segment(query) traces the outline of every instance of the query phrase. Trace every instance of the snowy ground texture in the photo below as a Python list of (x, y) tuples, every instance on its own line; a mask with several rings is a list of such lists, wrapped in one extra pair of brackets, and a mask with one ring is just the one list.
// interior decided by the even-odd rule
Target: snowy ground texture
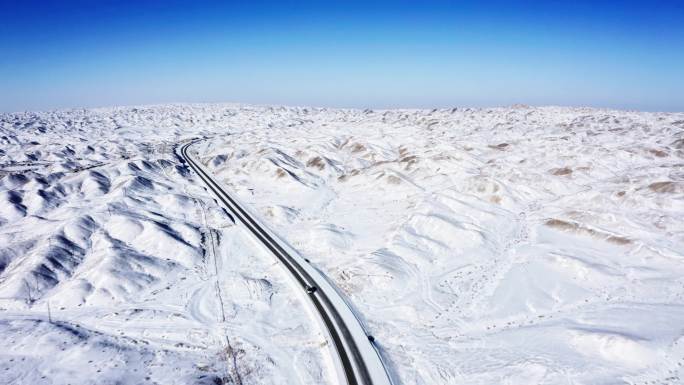
[(282, 268), (225, 214), (172, 152), (174, 143), (199, 135), (211, 138), (197, 145), (202, 161), (284, 238), (336, 283), (358, 310), (380, 346), (397, 384), (684, 384), (684, 114), (648, 113), (562, 108), (526, 108), (370, 111), (225, 105), (172, 105), (0, 115), (0, 346), (0, 383), (38, 384), (137, 383), (323, 384), (330, 378), (329, 349), (308, 308)]

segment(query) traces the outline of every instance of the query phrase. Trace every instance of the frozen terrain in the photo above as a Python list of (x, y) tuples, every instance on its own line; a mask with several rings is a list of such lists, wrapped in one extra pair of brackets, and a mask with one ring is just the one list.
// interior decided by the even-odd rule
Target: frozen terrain
[(328, 378), (324, 335), (310, 325), (309, 309), (304, 307), (283, 269), (222, 211), (172, 152), (174, 143), (205, 130), (212, 133), (229, 131), (233, 124), (249, 122), (250, 114), (246, 108), (170, 107), (1, 115), (0, 222), (0, 359), (0, 384), (216, 384), (220, 383), (321, 384)]
[(295, 246), (324, 271), (349, 295), (383, 348), (400, 384), (550, 384), (683, 383), (680, 370), (684, 357), (684, 114), (661, 114), (582, 109), (517, 107), (505, 109), (463, 109), (424, 111), (326, 111), (301, 109), (299, 118), (287, 126), (265, 123), (229, 137), (219, 136), (205, 144), (205, 163)]
[(527, 108), (372, 111), (226, 105), (173, 105), (0, 115), (0, 345), (0, 383), (25, 384), (153, 383), (322, 384), (331, 379), (328, 344), (284, 270), (227, 215), (172, 152), (175, 144), (192, 137), (210, 138), (196, 145), (204, 164), (282, 236), (322, 271), (347, 295), (377, 340), (397, 384), (604, 384), (683, 383), (684, 351), (684, 114), (648, 113), (573, 108)]

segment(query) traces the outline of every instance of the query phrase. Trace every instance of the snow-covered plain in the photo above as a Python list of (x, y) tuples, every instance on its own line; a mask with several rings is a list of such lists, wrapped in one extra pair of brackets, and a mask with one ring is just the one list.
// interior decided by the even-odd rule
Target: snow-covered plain
[(243, 383), (321, 384), (334, 377), (329, 368), (329, 348), (285, 271), (224, 213), (173, 153), (173, 145), (192, 136), (211, 138), (194, 146), (203, 162), (284, 238), (327, 275), (346, 294), (376, 338), (397, 384), (550, 384), (683, 383), (684, 354), (684, 114), (628, 112), (577, 108), (527, 108), (373, 111), (228, 105), (172, 105), (0, 115), (0, 344), (0, 383)]

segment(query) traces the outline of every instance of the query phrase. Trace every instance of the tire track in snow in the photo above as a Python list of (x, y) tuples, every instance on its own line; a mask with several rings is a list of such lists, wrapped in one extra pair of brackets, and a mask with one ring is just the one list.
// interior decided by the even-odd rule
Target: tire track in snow
[[(219, 269), (218, 266), (216, 247), (216, 241), (214, 235), (214, 231), (209, 225), (207, 219), (206, 211), (202, 202), (192, 194), (188, 192), (185, 185), (184, 190), (200, 208), (201, 213), (205, 229), (209, 234), (209, 238), (211, 245), (211, 258), (213, 259), (214, 273), (214, 284), (215, 294), (218, 300), (219, 304), (221, 318), (219, 321), (224, 324), (226, 323), (225, 307), (221, 290)], [(239, 385), (242, 385), (242, 378), (238, 370), (237, 359), (233, 348), (227, 335), (224, 331), (223, 335), (225, 339), (225, 346), (224, 351), (226, 355), (231, 354), (232, 370), (234, 374), (234, 382)], [(208, 317), (205, 316), (201, 302), (204, 295), (204, 291), (208, 288), (199, 288), (190, 299), (190, 305), (194, 310), (192, 314), (207, 321)], [(231, 368), (227, 368), (227, 374), (232, 380)], [(162, 170), (167, 177), (169, 176), (163, 166)], [(226, 363), (228, 364), (228, 357), (226, 357)]]

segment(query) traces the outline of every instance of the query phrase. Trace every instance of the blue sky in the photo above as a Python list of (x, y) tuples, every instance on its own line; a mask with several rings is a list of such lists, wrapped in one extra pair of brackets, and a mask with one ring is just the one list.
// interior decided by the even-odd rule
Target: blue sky
[(537, 105), (579, 105), (665, 111), (684, 111), (684, 2), (576, 1), (492, 1), (482, 2), (452, 1), (320, 2), (256, 1), (247, 2), (66, 0), (60, 1), (0, 1), (0, 111), (7, 111), (178, 102), (243, 102), (247, 103), (380, 108), (409, 107), (494, 106), (522, 103)]

